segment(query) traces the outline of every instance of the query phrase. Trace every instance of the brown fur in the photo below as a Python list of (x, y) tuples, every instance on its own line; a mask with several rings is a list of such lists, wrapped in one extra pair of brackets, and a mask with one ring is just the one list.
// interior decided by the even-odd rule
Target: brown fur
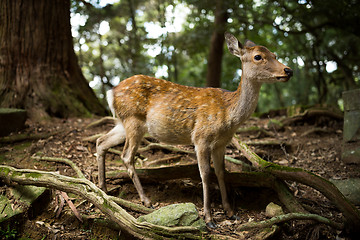
[[(211, 223), (209, 184), (210, 160), (213, 161), (221, 192), (223, 206), (229, 217), (235, 215), (228, 200), (224, 178), (224, 155), (226, 146), (241, 123), (245, 121), (253, 112), (256, 107), (260, 89), (262, 82), (268, 82), (287, 81), (292, 75), (291, 69), (276, 60), (276, 56), (265, 47), (257, 46), (249, 40), (243, 47), (231, 33), (225, 35), (230, 52), (240, 58), (243, 64), (243, 70), (242, 79), (237, 91), (230, 92), (215, 88), (200, 88), (185, 86), (143, 75), (136, 75), (123, 81), (111, 91), (110, 105), (119, 121), (116, 127), (97, 141), (97, 158), (99, 166), (99, 184), (102, 189), (106, 191), (105, 178), (105, 154), (107, 149), (126, 140), (122, 157), (141, 199), (147, 207), (151, 203), (146, 196), (134, 168), (134, 157), (141, 139), (146, 132), (162, 142), (173, 144), (191, 144), (195, 145), (203, 186), (205, 222)], [(254, 59), (254, 55), (261, 55), (261, 61)]]

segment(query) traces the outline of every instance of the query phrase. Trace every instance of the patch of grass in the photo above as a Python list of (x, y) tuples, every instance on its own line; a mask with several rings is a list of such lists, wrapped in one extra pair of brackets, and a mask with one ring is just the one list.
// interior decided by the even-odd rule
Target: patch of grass
[(23, 142), (25, 143), (18, 144), (14, 146), (13, 145), (14, 150), (23, 150), (31, 146), (32, 142)]
[(3, 239), (8, 240), (17, 239), (17, 230), (15, 229), (11, 229), (9, 224), (5, 230), (1, 229), (0, 230), (0, 238)]

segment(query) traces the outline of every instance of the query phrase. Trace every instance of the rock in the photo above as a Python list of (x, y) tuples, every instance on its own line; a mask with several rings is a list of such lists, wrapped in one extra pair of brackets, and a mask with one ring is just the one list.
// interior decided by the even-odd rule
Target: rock
[[(11, 219), (23, 214), (27, 213), (29, 215), (34, 215), (38, 210), (40, 211), (44, 209), (44, 202), (42, 201), (36, 202), (40, 197), (45, 195), (49, 196), (49, 191), (42, 187), (26, 186), (18, 185), (18, 186), (6, 188), (0, 196), (0, 223), (7, 221), (8, 223)], [(32, 213), (28, 213), (28, 209), (31, 209)]]
[[(342, 157), (343, 162), (347, 163), (348, 164), (354, 163), (356, 164), (360, 164), (360, 142), (356, 142), (358, 143), (351, 143), (345, 144), (348, 146), (344, 146), (343, 149), (341, 157)], [(353, 146), (355, 147), (350, 147)]]
[(344, 116), (344, 120), (343, 137), (345, 142), (347, 142), (360, 141), (360, 109), (357, 110), (345, 111)]
[(279, 216), (280, 215), (284, 214), (284, 213), (281, 206), (278, 205), (272, 202), (271, 202), (267, 205), (266, 210), (266, 216), (271, 217)]
[(143, 222), (148, 222), (157, 225), (172, 227), (177, 226), (192, 226), (204, 231), (206, 230), (206, 225), (203, 219), (199, 217), (197, 209), (193, 203), (183, 203), (179, 204), (173, 204), (159, 209), (147, 215), (142, 216), (138, 218), (138, 221)]
[(356, 205), (360, 205), (360, 178), (349, 178), (351, 179), (339, 180), (335, 180), (331, 179), (330, 182), (332, 182), (349, 201)]
[(5, 136), (17, 130), (24, 128), (25, 121), (27, 117), (26, 110), (20, 109), (4, 108), (0, 108), (0, 136)]
[(342, 156), (342, 160), (346, 163), (353, 163), (360, 164), (360, 89), (356, 89), (349, 91), (343, 92), (344, 108), (344, 116), (343, 137), (344, 143), (343, 147)]

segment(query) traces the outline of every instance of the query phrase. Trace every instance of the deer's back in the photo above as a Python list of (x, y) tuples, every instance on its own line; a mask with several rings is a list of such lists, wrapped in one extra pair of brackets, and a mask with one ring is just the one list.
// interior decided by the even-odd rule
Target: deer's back
[(225, 92), (221, 89), (189, 87), (173, 83), (168, 81), (141, 75), (137, 75), (123, 81), (114, 88), (114, 106), (118, 116), (123, 120), (129, 117), (136, 116), (143, 120), (148, 132), (154, 137), (161, 141), (174, 144), (189, 144), (193, 142), (193, 135), (208, 135), (215, 138), (219, 131), (228, 131), (224, 125), (227, 120), (227, 116), (226, 107), (227, 103), (224, 97)]

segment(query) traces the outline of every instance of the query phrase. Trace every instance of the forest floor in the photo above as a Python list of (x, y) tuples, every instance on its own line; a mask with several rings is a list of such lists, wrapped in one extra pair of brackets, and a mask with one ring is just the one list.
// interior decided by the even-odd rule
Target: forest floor
[[(267, 118), (251, 118), (242, 126), (243, 130), (237, 134), (240, 140), (245, 142), (257, 153), (265, 159), (281, 165), (303, 168), (327, 179), (343, 179), (360, 177), (360, 166), (344, 164), (341, 159), (343, 121), (327, 117), (307, 118), (293, 123), (282, 128), (276, 128), (268, 125), (273, 119), (280, 120), (285, 117), (276, 116)], [(95, 127), (87, 128), (88, 124), (98, 119), (81, 118), (77, 119), (70, 119), (56, 119), (41, 124), (28, 121), (26, 129), (20, 132), (33, 134), (48, 133), (52, 136), (39, 140), (28, 140), (6, 144), (0, 144), (0, 163), (16, 167), (59, 172), (64, 175), (75, 176), (75, 172), (67, 165), (34, 160), (30, 157), (35, 153), (41, 152), (42, 156), (67, 158), (76, 163), (88, 179), (97, 183), (97, 164), (95, 154), (96, 150), (95, 143), (90, 141), (83, 141), (83, 138), (100, 133), (106, 133), (114, 126), (111, 122)], [(58, 218), (54, 214), (58, 204), (55, 191), (53, 191), (51, 201), (38, 213), (25, 219), (22, 228), (17, 233), (18, 238), (29, 239), (125, 239), (118, 232), (96, 220), (105, 216), (92, 205), (75, 195), (69, 194), (70, 198), (82, 215), (88, 216), (84, 224), (77, 220), (70, 208), (66, 206)], [(218, 187), (214, 183), (211, 193), (213, 215), (219, 228), (209, 231), (214, 234), (219, 234), (238, 239), (253, 239), (258, 234), (258, 230), (246, 231), (238, 231), (237, 226), (242, 223), (267, 219), (265, 212), (266, 205), (272, 201), (279, 204), (275, 193), (268, 189), (250, 188), (231, 188), (231, 198), (240, 220), (227, 220), (221, 207), (221, 199)], [(178, 179), (168, 181), (143, 183), (144, 188), (151, 200), (154, 207), (158, 208), (175, 203), (193, 202), (197, 207), (203, 217), (202, 187), (200, 182), (196, 182), (186, 179)], [(339, 232), (325, 225), (309, 221), (292, 221), (282, 225), (274, 239), (348, 239)], [(292, 182), (287, 182), (299, 202), (311, 209), (316, 213), (334, 220), (340, 220), (342, 215), (329, 200), (324, 197), (318, 192), (307, 186)], [(136, 168), (168, 165), (188, 164), (196, 162), (194, 156), (157, 149), (153, 149), (139, 154), (143, 161), (137, 161)], [(128, 181), (122, 181), (118, 179), (108, 179), (108, 188), (116, 188), (110, 193), (140, 204), (140, 200), (132, 183)], [(112, 153), (107, 153), (106, 170), (111, 171), (124, 169), (119, 156)], [(239, 151), (229, 145), (226, 154), (234, 158), (243, 159)], [(242, 169), (237, 164), (226, 162), (227, 171), (239, 171)], [(192, 149), (192, 146), (178, 146), (179, 148)], [(129, 212), (136, 217), (141, 215), (135, 212)], [(115, 148), (122, 151), (123, 144)]]

